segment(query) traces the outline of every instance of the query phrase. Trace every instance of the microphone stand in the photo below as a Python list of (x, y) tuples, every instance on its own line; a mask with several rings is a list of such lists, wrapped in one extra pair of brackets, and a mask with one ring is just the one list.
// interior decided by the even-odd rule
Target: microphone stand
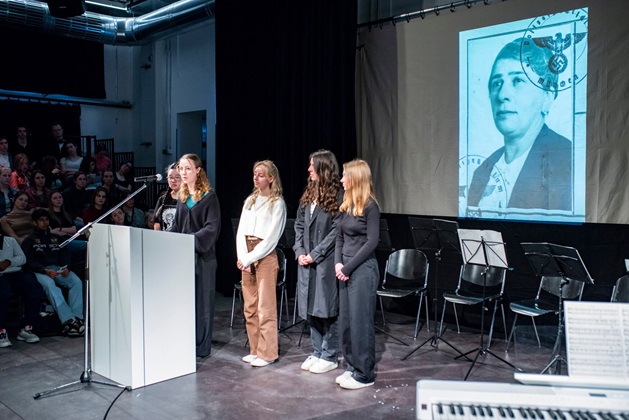
[[(86, 242), (86, 259), (85, 282), (85, 300), (84, 298), (85, 316), (84, 349), (84, 369), (78, 380), (58, 386), (54, 388), (34, 394), (32, 398), (37, 399), (57, 391), (79, 383), (84, 383), (90, 385), (93, 383), (120, 388), (130, 392), (132, 387), (115, 383), (102, 381), (93, 379), (92, 374), (91, 361), (89, 348), (90, 340), (90, 321), (89, 317), (90, 313), (90, 291), (89, 270), (89, 235), (86, 235), (88, 238)], [(136, 195), (147, 188), (148, 180), (141, 187), (94, 221), (85, 225), (72, 236), (59, 245), (61, 249), (66, 246), (97, 223), (119, 208)]]

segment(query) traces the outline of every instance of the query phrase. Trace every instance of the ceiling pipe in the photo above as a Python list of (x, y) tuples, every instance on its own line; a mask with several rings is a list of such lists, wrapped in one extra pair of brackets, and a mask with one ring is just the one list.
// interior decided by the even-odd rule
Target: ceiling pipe
[(70, 18), (56, 18), (51, 16), (46, 3), (32, 0), (0, 0), (0, 25), (12, 27), (39, 31), (111, 45), (140, 45), (156, 39), (162, 38), (214, 18), (215, 4), (214, 0), (182, 0), (138, 17), (122, 18), (87, 12), (82, 15)]

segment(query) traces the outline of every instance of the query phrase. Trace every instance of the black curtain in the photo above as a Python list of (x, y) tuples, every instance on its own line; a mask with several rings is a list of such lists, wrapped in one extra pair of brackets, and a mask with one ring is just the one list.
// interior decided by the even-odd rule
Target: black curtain
[(354, 102), (354, 56), (355, 52), (357, 7), (355, 1), (317, 0), (263, 2), (250, 0), (216, 0), (217, 144), (216, 188), (221, 204), (223, 227), (218, 250), (220, 262), (217, 290), (230, 294), (233, 282), (239, 278), (235, 265), (236, 257), (230, 218), (239, 217), (244, 199), (252, 190), (252, 166), (256, 160), (271, 159), (278, 165), (289, 217), (295, 217), (298, 201), (306, 182), (309, 153), (322, 148), (334, 151), (340, 164), (356, 157), (356, 140)]
[(104, 46), (98, 43), (46, 34), (39, 32), (12, 28), (0, 27), (0, 57), (4, 58), (0, 71), (0, 89), (48, 94), (54, 94), (101, 99), (105, 98), (104, 65)]

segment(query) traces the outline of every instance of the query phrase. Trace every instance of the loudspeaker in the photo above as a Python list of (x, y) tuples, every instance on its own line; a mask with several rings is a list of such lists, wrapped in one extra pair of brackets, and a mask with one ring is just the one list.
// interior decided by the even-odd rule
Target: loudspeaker
[(54, 17), (65, 18), (77, 16), (82, 15), (86, 10), (85, 0), (46, 0), (50, 13)]

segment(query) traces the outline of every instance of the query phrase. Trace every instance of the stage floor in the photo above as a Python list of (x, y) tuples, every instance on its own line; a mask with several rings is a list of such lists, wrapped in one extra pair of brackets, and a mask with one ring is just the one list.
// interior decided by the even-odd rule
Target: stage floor
[[(301, 324), (280, 334), (280, 358), (278, 362), (263, 368), (253, 368), (240, 360), (247, 352), (245, 330), (241, 318), (229, 329), (231, 298), (218, 294), (212, 355), (204, 359), (197, 359), (197, 373), (129, 391), (98, 384), (78, 384), (35, 400), (33, 394), (79, 379), (84, 367), (84, 340), (59, 336), (43, 337), (38, 344), (27, 344), (11, 337), (14, 346), (0, 349), (0, 419), (103, 419), (107, 413), (107, 419), (316, 419), (411, 419), (415, 418), (415, 383), (420, 379), (463, 380), (471, 362), (453, 359), (458, 354), (442, 342), (436, 349), (427, 344), (405, 361), (399, 360), (433, 334), (433, 329), (429, 332), (423, 326), (416, 341), (412, 339), (413, 318), (392, 314), (386, 330), (409, 343), (409, 348), (382, 333), (376, 332), (376, 380), (374, 386), (354, 391), (344, 390), (334, 383), (335, 377), (343, 372), (341, 364), (337, 370), (324, 374), (313, 374), (299, 369), (311, 350), (309, 336), (305, 334), (299, 349)], [(491, 351), (527, 372), (537, 373), (543, 369), (550, 359), (552, 348), (544, 344), (540, 349), (522, 326), (516, 335), (516, 343), (505, 353), (505, 341), (501, 334), (494, 338)], [(513, 369), (490, 355), (480, 357), (468, 380), (482, 381), (513, 382)], [(449, 326), (443, 337), (462, 352), (479, 349), (479, 334), (470, 331), (457, 334), (455, 326)], [(545, 333), (553, 335), (556, 329), (548, 327)], [(164, 341), (169, 339), (168, 331), (164, 331)], [(93, 379), (106, 380), (94, 374)]]

